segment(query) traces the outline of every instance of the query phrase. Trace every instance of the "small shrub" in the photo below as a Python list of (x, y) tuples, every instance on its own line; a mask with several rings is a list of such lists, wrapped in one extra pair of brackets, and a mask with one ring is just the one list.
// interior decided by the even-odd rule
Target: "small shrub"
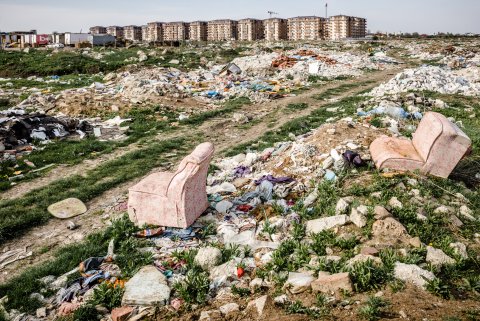
[(388, 280), (388, 274), (383, 266), (379, 266), (372, 260), (368, 259), (367, 261), (357, 263), (347, 269), (349, 273), (355, 288), (356, 292), (363, 292), (377, 289)]
[(300, 301), (296, 301), (287, 305), (285, 309), (288, 314), (302, 314), (307, 315), (314, 318), (318, 318), (321, 317), (321, 313), (318, 310), (306, 307)]
[(359, 316), (364, 319), (370, 321), (375, 321), (380, 319), (386, 312), (385, 310), (389, 307), (390, 303), (386, 300), (378, 297), (369, 297), (365, 306), (364, 306), (359, 309)]
[(231, 288), (232, 295), (233, 294), (242, 297), (250, 296), (251, 292), (249, 288), (237, 287), (236, 285), (232, 285)]
[(435, 278), (432, 280), (427, 280), (426, 288), (429, 292), (433, 294), (441, 297), (445, 299), (450, 299), (451, 295), (450, 286), (441, 279), (439, 278)]
[(98, 313), (94, 305), (88, 304), (87, 304), (80, 307), (76, 310), (74, 311), (73, 316), (73, 320), (76, 321), (89, 321), (98, 320)]
[(190, 270), (186, 273), (186, 276), (184, 280), (175, 284), (174, 288), (178, 296), (184, 300), (188, 304), (202, 304), (206, 302), (206, 297), (208, 293), (210, 284), (207, 273)]
[(108, 282), (104, 282), (94, 289), (92, 300), (90, 303), (95, 306), (96, 305), (100, 305), (104, 306), (111, 311), (115, 308), (121, 306), (121, 303), (124, 292), (123, 286), (109, 283)]

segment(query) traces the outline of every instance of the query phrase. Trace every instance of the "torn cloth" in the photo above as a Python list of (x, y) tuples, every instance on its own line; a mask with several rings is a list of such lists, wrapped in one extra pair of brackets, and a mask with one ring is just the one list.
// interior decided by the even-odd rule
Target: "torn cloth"
[(259, 185), (264, 181), (268, 181), (275, 185), (275, 184), (284, 183), (289, 183), (294, 181), (294, 179), (289, 177), (277, 177), (279, 178), (274, 177), (271, 175), (264, 175), (259, 179), (254, 182), (255, 185)]

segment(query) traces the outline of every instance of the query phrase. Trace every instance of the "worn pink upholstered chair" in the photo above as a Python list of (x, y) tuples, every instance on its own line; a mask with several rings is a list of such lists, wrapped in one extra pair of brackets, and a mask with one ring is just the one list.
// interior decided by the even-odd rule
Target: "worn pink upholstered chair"
[(189, 155), (183, 159), (175, 173), (165, 172), (159, 172), (150, 175), (134, 186), (129, 189), (129, 193), (128, 210), (130, 219), (137, 225), (149, 224), (163, 226), (185, 228), (191, 225), (209, 206), (206, 191), (206, 181), (209, 165), (214, 151), (214, 147), (212, 143), (202, 143)]
[(385, 136), (377, 138), (370, 146), (370, 151), (374, 162), (377, 168), (387, 168), (404, 171), (411, 171), (418, 170), (425, 174), (429, 174), (440, 177), (447, 178), (458, 163), (470, 149), (471, 141), (466, 134), (444, 116), (435, 112), (427, 112), (421, 121), (415, 133), (412, 140), (393, 138)]

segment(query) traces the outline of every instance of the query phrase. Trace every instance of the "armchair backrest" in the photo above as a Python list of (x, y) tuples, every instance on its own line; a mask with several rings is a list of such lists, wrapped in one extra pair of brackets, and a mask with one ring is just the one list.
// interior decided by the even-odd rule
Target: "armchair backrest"
[(414, 133), (412, 142), (419, 155), (424, 159), (425, 164), (422, 170), (423, 172), (446, 178), (465, 154), (471, 145), (471, 141), (465, 133), (455, 124), (451, 122), (443, 115), (435, 112), (428, 112), (421, 121), (416, 132)]
[(185, 186), (193, 179), (205, 182), (207, 177), (209, 165), (214, 152), (214, 147), (212, 143), (206, 142), (208, 143), (203, 143), (197, 146), (192, 153), (183, 159), (179, 166), (166, 190), (167, 196), (176, 197), (180, 197), (185, 190)]

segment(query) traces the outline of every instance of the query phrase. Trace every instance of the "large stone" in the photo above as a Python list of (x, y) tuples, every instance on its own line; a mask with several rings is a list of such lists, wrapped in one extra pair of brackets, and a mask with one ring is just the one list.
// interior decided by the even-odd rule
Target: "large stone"
[(336, 205), (336, 207), (335, 211), (337, 215), (346, 214), (348, 210), (349, 204), (345, 198), (340, 198), (342, 199), (339, 199)]
[(210, 271), (210, 278), (213, 280), (220, 278), (232, 278), (236, 277), (237, 273), (237, 267), (241, 260), (239, 259), (233, 259), (221, 265), (213, 267)]
[(378, 257), (366, 254), (357, 254), (356, 256), (348, 260), (346, 263), (347, 266), (352, 266), (358, 263), (365, 262), (369, 260), (370, 260), (375, 264), (378, 266), (382, 265), (383, 264), (382, 260)]
[(65, 219), (77, 216), (83, 214), (88, 210), (84, 203), (80, 200), (76, 198), (69, 198), (50, 205), (47, 210), (55, 217), (62, 219)]
[(407, 264), (396, 262), (394, 268), (394, 277), (405, 282), (411, 283), (419, 287), (424, 288), (428, 281), (435, 279), (435, 275), (432, 272), (425, 270), (414, 264)]
[(301, 293), (309, 289), (313, 280), (315, 280), (315, 278), (309, 274), (304, 273), (290, 272), (288, 276), (288, 278), (284, 285), (284, 288), (289, 290), (292, 294), (296, 294)]
[(239, 310), (239, 305), (236, 303), (229, 303), (220, 307), (219, 309), (222, 314), (222, 315), (227, 316), (232, 313), (240, 311)]
[(166, 277), (154, 266), (145, 266), (130, 279), (125, 285), (125, 292), (122, 301), (122, 305), (133, 305), (146, 306), (165, 305), (168, 301), (170, 297), (170, 289), (167, 283)]
[(346, 224), (349, 220), (349, 219), (347, 215), (336, 215), (338, 216), (333, 216), (307, 221), (306, 225), (306, 229), (307, 233), (318, 233), (324, 230), (327, 230), (337, 226), (341, 226)]
[(454, 264), (456, 261), (452, 258), (445, 254), (441, 249), (437, 249), (433, 247), (429, 246), (427, 246), (427, 250), (426, 261), (432, 264), (433, 266), (438, 267), (445, 265)]
[(221, 264), (222, 258), (222, 254), (220, 250), (218, 248), (214, 247), (202, 247), (204, 248), (200, 248), (194, 260), (196, 264), (197, 264), (203, 269), (207, 271), (211, 270), (214, 267), (220, 264)]
[(349, 273), (340, 273), (329, 275), (323, 275), (321, 276), (311, 284), (313, 292), (317, 292), (328, 293), (328, 294), (337, 292), (341, 290), (352, 292), (353, 290), (352, 283), (350, 279)]
[(399, 201), (397, 197), (393, 197), (389, 200), (388, 204), (393, 208), (395, 208), (399, 209), (403, 208), (403, 204)]
[(256, 313), (258, 317), (261, 317), (267, 304), (272, 299), (269, 299), (268, 295), (264, 295), (254, 300), (249, 302), (246, 309), (246, 313), (253, 310), (255, 314)]
[[(362, 228), (367, 225), (367, 218), (366, 216), (368, 212), (368, 208), (360, 206), (360, 207), (352, 209), (352, 211), (350, 217), (350, 221), (354, 223), (357, 227)], [(365, 214), (363, 213), (366, 212)]]
[(469, 220), (474, 221), (476, 220), (474, 216), (473, 215), (473, 211), (471, 209), (464, 205), (462, 205), (459, 210), (460, 215), (465, 218)]
[(408, 235), (407, 231), (403, 225), (399, 222), (393, 218), (389, 217), (383, 220), (378, 220), (373, 224), (372, 228), (372, 232), (373, 236), (380, 237), (403, 237)]

